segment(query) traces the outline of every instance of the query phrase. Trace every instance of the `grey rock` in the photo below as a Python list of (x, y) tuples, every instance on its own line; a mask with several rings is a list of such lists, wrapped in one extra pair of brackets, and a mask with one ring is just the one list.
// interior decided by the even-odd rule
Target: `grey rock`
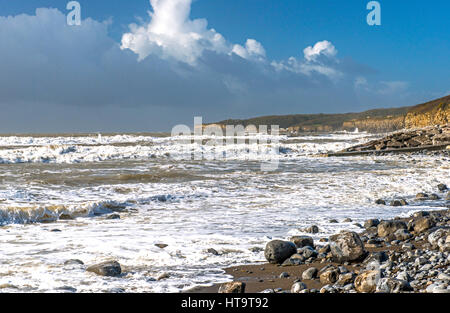
[(378, 283), (376, 287), (376, 291), (378, 292), (391, 293), (396, 293), (404, 291), (412, 291), (413, 289), (407, 281), (393, 278), (381, 278)]
[(228, 282), (230, 283), (225, 283), (220, 286), (219, 289), (218, 293), (245, 293), (245, 290), (246, 284), (242, 282)]
[(279, 276), (279, 278), (288, 278), (290, 275), (286, 272), (282, 272)]
[(218, 251), (213, 248), (209, 248), (208, 250), (207, 248), (207, 253), (209, 253), (213, 255), (217, 256), (219, 255)]
[(377, 219), (368, 219), (370, 220), (366, 220), (364, 224), (364, 228), (369, 229), (369, 228), (379, 226), (377, 225), (381, 222)]
[(433, 227), (435, 223), (431, 217), (422, 217), (415, 221), (414, 226), (414, 231), (417, 233), (421, 233)]
[(159, 281), (170, 278), (170, 274), (165, 272), (166, 273), (162, 273), (155, 279), (158, 281)]
[(394, 237), (398, 240), (404, 241), (411, 238), (413, 236), (405, 229), (399, 229), (394, 233)]
[(319, 230), (318, 226), (314, 225), (310, 226), (306, 228), (305, 229), (304, 231), (309, 233), (313, 233), (314, 234), (319, 232)]
[(304, 283), (300, 282), (297, 282), (293, 284), (290, 291), (292, 292), (290, 293), (299, 293), (307, 289), (307, 287)]
[(86, 269), (86, 271), (95, 273), (96, 274), (102, 276), (107, 276), (116, 277), (120, 275), (122, 273), (121, 266), (117, 261), (107, 261), (101, 263), (90, 266)]
[(380, 278), (381, 278), (381, 274), (379, 271), (375, 270), (370, 270), (372, 271), (367, 271), (360, 274), (355, 278), (355, 282), (354, 283), (356, 291), (362, 293), (371, 293), (376, 291), (377, 284)]
[(380, 222), (377, 228), (378, 235), (381, 237), (386, 237), (390, 235), (393, 235), (397, 230), (402, 229), (407, 229), (407, 227), (406, 223), (402, 221), (397, 221), (392, 220), (388, 221), (384, 221)]
[(297, 250), (298, 252), (298, 254), (300, 254), (306, 259), (310, 258), (311, 257), (316, 257), (318, 253), (312, 248), (308, 246), (301, 248)]
[(353, 284), (354, 280), (356, 276), (353, 272), (348, 272), (350, 273), (346, 273), (340, 274), (336, 284), (340, 286), (348, 286), (349, 284)]
[(437, 275), (437, 278), (440, 280), (446, 281), (450, 281), (450, 276), (449, 274), (441, 273)]
[(312, 267), (306, 270), (302, 273), (302, 279), (307, 280), (311, 280), (316, 278), (317, 277), (318, 269), (314, 267)]
[(107, 216), (106, 219), (111, 220), (120, 219), (120, 215), (118, 214), (111, 214)]
[(411, 282), (411, 278), (406, 271), (402, 271), (404, 272), (399, 272), (396, 276), (397, 279), (409, 282), (410, 280)]
[(265, 257), (267, 261), (273, 264), (280, 264), (282, 263), (291, 256), (297, 252), (295, 244), (289, 241), (276, 240), (272, 240), (266, 245), (264, 253)]
[(64, 263), (64, 265), (84, 265), (84, 264), (81, 260), (77, 259), (68, 259), (70, 260), (66, 260)]
[(282, 266), (294, 266), (303, 264), (305, 262), (305, 258), (300, 254), (293, 254), (293, 255), (284, 261), (281, 265)]
[(417, 194), (416, 195), (416, 200), (428, 200), (429, 197), (428, 194), (422, 192)]
[(312, 237), (308, 236), (294, 236), (290, 237), (289, 241), (293, 242), (296, 246), (297, 248), (301, 248), (307, 246), (314, 247), (314, 241)]
[(442, 184), (438, 184), (438, 186), (437, 186), (439, 191), (443, 192), (448, 190), (448, 189), (447, 185), (440, 183)]
[(366, 251), (363, 243), (360, 238), (358, 234), (354, 232), (342, 232), (338, 234), (330, 237), (330, 245), (331, 253), (333, 257), (334, 261), (341, 263), (349, 261), (354, 261), (362, 259), (366, 255)]
[(390, 202), (390, 206), (394, 206), (395, 207), (400, 206), (404, 206), (408, 205), (407, 201), (405, 199), (401, 199), (399, 200), (393, 200)]

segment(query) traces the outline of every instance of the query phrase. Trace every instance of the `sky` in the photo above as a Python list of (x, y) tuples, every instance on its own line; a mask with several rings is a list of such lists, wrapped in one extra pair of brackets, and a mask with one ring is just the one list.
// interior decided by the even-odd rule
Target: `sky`
[(81, 25), (67, 25), (67, 15), (72, 11), (65, 8), (69, 1), (55, 0), (0, 0), (0, 133), (95, 132), (130, 132), (169, 131), (177, 124), (193, 125), (194, 116), (202, 116), (205, 123), (232, 118), (244, 118), (264, 115), (359, 112), (367, 109), (413, 105), (450, 94), (450, 20), (448, 16), (450, 5), (449, 1), (399, 0), (380, 0), (381, 25), (367, 25), (368, 0), (282, 0), (80, 0)]

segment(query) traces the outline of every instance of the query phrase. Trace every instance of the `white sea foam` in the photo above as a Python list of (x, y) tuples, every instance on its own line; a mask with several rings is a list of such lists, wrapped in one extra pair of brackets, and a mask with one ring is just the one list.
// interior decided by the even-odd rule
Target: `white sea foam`
[[(163, 138), (127, 135), (117, 136), (89, 137), (13, 137), (0, 137), (0, 164), (33, 163), (63, 163), (70, 164), (88, 162), (97, 162), (113, 160), (145, 159), (159, 158), (190, 159), (193, 152), (200, 152), (207, 158), (225, 158), (229, 160), (264, 160), (273, 157), (261, 151), (261, 146), (270, 146), (271, 144), (246, 143), (226, 145), (203, 145), (202, 141), (215, 139), (219, 137), (209, 136), (200, 136), (196, 137), (190, 136), (167, 137)], [(266, 142), (275, 139), (282, 142), (274, 146), (275, 150), (279, 145), (279, 150), (283, 156), (293, 158), (299, 156), (343, 149), (352, 143), (358, 143), (366, 138), (367, 134), (335, 134), (316, 136), (309, 136), (301, 137), (301, 142), (293, 142), (294, 138), (298, 141), (298, 137), (290, 138), (283, 136), (260, 135), (251, 137), (241, 136), (234, 137), (238, 140), (249, 139)], [(191, 143), (185, 144), (188, 139)], [(122, 145), (113, 145), (118, 142)]]

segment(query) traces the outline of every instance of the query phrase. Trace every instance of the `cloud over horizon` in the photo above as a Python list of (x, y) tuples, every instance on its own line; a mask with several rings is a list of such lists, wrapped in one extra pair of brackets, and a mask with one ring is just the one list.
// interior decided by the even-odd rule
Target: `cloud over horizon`
[[(338, 50), (330, 40), (319, 40), (285, 60), (271, 60), (262, 43), (250, 37), (243, 43), (232, 43), (216, 30), (208, 27), (207, 19), (190, 19), (191, 0), (150, 0), (152, 10), (148, 22), (130, 25), (129, 31), (123, 34), (121, 42), (115, 42), (108, 34), (108, 22), (101, 22), (88, 18), (83, 20), (81, 26), (67, 26), (65, 14), (56, 9), (39, 8), (34, 15), (22, 14), (0, 18), (0, 105), (4, 113), (0, 120), (5, 125), (12, 124), (7, 115), (8, 110), (16, 112), (19, 107), (37, 107), (34, 124), (39, 125), (39, 115), (55, 114), (54, 106), (77, 108), (84, 112), (104, 110), (111, 120), (115, 117), (110, 113), (117, 110), (119, 120), (125, 111), (131, 112), (127, 123), (142, 130), (149, 126), (133, 119), (132, 114), (147, 115), (153, 128), (168, 130), (178, 121), (191, 121), (194, 114), (204, 116), (206, 121), (255, 115), (272, 114), (332, 112), (365, 110), (383, 100), (382, 105), (403, 105), (408, 99), (408, 82), (383, 80), (371, 81), (375, 70), (346, 58), (339, 58)], [(114, 128), (110, 121), (99, 120), (97, 125), (79, 123), (80, 127), (105, 129)], [(62, 110), (55, 119), (70, 119)]]

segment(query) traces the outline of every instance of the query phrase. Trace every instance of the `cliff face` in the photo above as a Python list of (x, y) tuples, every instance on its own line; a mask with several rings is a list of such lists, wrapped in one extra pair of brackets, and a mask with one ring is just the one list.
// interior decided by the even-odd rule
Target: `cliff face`
[(399, 116), (389, 117), (391, 116), (384, 118), (368, 118), (360, 120), (347, 121), (343, 123), (342, 128), (349, 131), (353, 130), (357, 128), (361, 131), (376, 132), (374, 133), (383, 132), (388, 132), (397, 130), (401, 129), (405, 127), (405, 116)]
[(352, 130), (356, 128), (362, 131), (375, 132), (389, 132), (407, 128), (418, 128), (436, 125), (445, 125), (450, 123), (450, 96), (445, 97), (425, 103), (420, 104), (410, 108), (405, 114), (401, 115), (381, 117), (373, 117), (362, 119), (355, 119), (343, 122), (342, 128), (346, 130)]
[(444, 125), (450, 122), (450, 96), (444, 97), (446, 98), (439, 99), (439, 102), (434, 101), (434, 103), (428, 103), (415, 107), (409, 111), (405, 118), (405, 127), (410, 128), (423, 127), (431, 125)]

